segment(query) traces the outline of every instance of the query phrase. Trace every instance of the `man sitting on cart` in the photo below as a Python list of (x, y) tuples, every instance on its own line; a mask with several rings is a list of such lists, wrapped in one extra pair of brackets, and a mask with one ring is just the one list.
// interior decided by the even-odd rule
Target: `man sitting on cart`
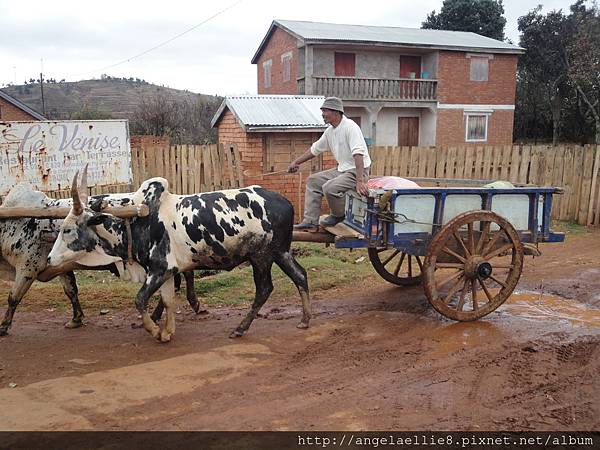
[(366, 144), (360, 128), (354, 121), (345, 117), (342, 100), (336, 97), (327, 97), (324, 102), (321, 109), (324, 122), (329, 125), (321, 137), (303, 154), (294, 160), (288, 167), (288, 172), (293, 173), (299, 169), (299, 165), (313, 158), (326, 151), (331, 151), (338, 164), (335, 168), (316, 173), (308, 177), (306, 185), (304, 217), (302, 222), (293, 227), (297, 230), (310, 230), (316, 228), (319, 221), (322, 196), (326, 197), (331, 213), (319, 222), (323, 226), (333, 226), (340, 222), (344, 219), (345, 207), (345, 192), (353, 189), (361, 195), (368, 195), (367, 181), (371, 162)]

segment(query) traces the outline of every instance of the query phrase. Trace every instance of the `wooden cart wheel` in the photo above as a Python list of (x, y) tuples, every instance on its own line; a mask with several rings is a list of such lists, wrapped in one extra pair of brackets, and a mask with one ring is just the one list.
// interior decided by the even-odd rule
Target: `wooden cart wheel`
[(382, 278), (391, 283), (402, 286), (411, 286), (421, 283), (423, 268), (423, 257), (409, 254), (394, 248), (368, 248), (368, 252), (369, 258), (375, 270)]
[(517, 284), (522, 270), (524, 254), (523, 246), (515, 229), (507, 220), (490, 211), (473, 211), (459, 215), (446, 224), (431, 240), (424, 263), (424, 290), (429, 301), (436, 310), (448, 318), (460, 321), (470, 321), (483, 317), (497, 308), (510, 296)]

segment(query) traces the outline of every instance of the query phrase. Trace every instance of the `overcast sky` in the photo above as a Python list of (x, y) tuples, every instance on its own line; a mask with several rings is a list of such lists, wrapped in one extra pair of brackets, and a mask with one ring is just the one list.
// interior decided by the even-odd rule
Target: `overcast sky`
[[(346, 0), (331, 2), (320, 0), (287, 1), (277, 0), (164, 1), (110, 0), (93, 1), (71, 0), (31, 1), (0, 0), (0, 87), (9, 83), (22, 84), (25, 79), (38, 78), (42, 67), (46, 78), (65, 79), (69, 81), (97, 78), (102, 74), (121, 77), (137, 77), (153, 83), (204, 94), (256, 94), (256, 67), (250, 61), (273, 20), (277, 19), (420, 28), (421, 23), (432, 10), (439, 12), (443, 0)], [(517, 19), (541, 3), (545, 12), (556, 8), (567, 12), (574, 0), (504, 0), (507, 37), (518, 43)], [(205, 21), (202, 25), (162, 46), (139, 57), (133, 58)]]

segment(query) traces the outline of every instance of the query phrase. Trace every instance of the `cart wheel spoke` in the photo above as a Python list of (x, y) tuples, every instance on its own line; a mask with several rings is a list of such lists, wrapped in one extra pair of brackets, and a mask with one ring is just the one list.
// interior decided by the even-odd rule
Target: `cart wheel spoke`
[(453, 297), (460, 288), (461, 282), (463, 282), (463, 274), (461, 273), (460, 277), (459, 277), (449, 290), (446, 295), (443, 301), (444, 301), (445, 304), (449, 304), (451, 301)]
[(473, 311), (478, 311), (479, 309), (477, 297), (477, 291), (476, 284), (475, 280), (471, 280), (472, 302), (473, 307)]
[(440, 269), (444, 269), (444, 268), (448, 269), (452, 268), (457, 269), (461, 269), (465, 266), (464, 265), (463, 263), (438, 263), (440, 262), (436, 263), (436, 268)]
[(461, 256), (447, 247), (443, 247), (442, 250), (445, 253), (451, 256), (464, 263), (467, 260)]
[(468, 281), (469, 280), (465, 279), (463, 285), (463, 286), (459, 300), (456, 308), (457, 310), (458, 311), (462, 311), (464, 307), (466, 293), (467, 289)]
[(404, 259), (406, 255), (406, 253), (402, 252), (401, 256), (397, 265), (394, 271), (394, 276), (398, 276), (398, 274), (402, 265)]
[(504, 288), (506, 288), (507, 284), (504, 282), (495, 277), (496, 276), (491, 275), (489, 278), (495, 282), (500, 285)]
[(484, 255), (491, 251), (492, 250), (502, 235), (503, 234), (502, 230), (500, 230), (494, 234), (492, 238), (482, 249), (480, 254)]
[(490, 302), (493, 300), (493, 297), (489, 290), (485, 284), (485, 282), (479, 278), (477, 279), (483, 290), (486, 296)]
[(382, 265), (385, 266), (401, 251), (399, 250), (395, 250), (386, 260), (382, 262)]
[(408, 276), (411, 277), (412, 277), (412, 257), (410, 254), (408, 257)]
[(414, 256), (416, 260), (419, 267), (420, 272), (423, 273), (423, 262), (421, 261), (421, 257), (417, 255)]
[(481, 254), (483, 249), (489, 238), (489, 234), (491, 222), (486, 220), (483, 224), (482, 230), (479, 241), (478, 242), (475, 251), (476, 254)]
[(440, 288), (444, 286), (450, 282), (460, 277), (464, 276), (464, 272), (461, 270), (459, 270), (446, 278), (442, 281), (438, 283), (438, 287)]
[(505, 252), (513, 248), (513, 244), (509, 243), (491, 252), (484, 255), (484, 258), (488, 260), (496, 257), (501, 255)]
[[(468, 257), (469, 256), (474, 253), (474, 241), (473, 226), (473, 222), (469, 222), (467, 225), (468, 229), (468, 240), (469, 248), (468, 252), (466, 248), (465, 249), (465, 253)], [(462, 244), (462, 239), (461, 242)]]
[[(468, 250), (464, 242), (457, 232), (456, 231), (452, 234), (455, 239), (460, 245), (463, 250), (463, 251), (466, 256), (470, 256), (473, 252)], [(471, 244), (469, 241), (469, 245), (471, 246)]]

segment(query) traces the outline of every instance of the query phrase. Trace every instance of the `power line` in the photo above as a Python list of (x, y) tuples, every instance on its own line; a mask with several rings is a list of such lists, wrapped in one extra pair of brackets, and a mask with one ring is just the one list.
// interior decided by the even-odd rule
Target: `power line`
[(205, 24), (211, 20), (236, 6), (244, 0), (239, 0), (227, 7), (219, 11), (201, 22), (171, 38), (148, 49), (140, 53), (116, 63), (105, 67), (72, 75), (66, 78), (70, 78), (90, 73), (98, 72), (106, 70), (120, 65), (129, 62), (133, 60), (149, 53), (171, 42), (192, 31)]

